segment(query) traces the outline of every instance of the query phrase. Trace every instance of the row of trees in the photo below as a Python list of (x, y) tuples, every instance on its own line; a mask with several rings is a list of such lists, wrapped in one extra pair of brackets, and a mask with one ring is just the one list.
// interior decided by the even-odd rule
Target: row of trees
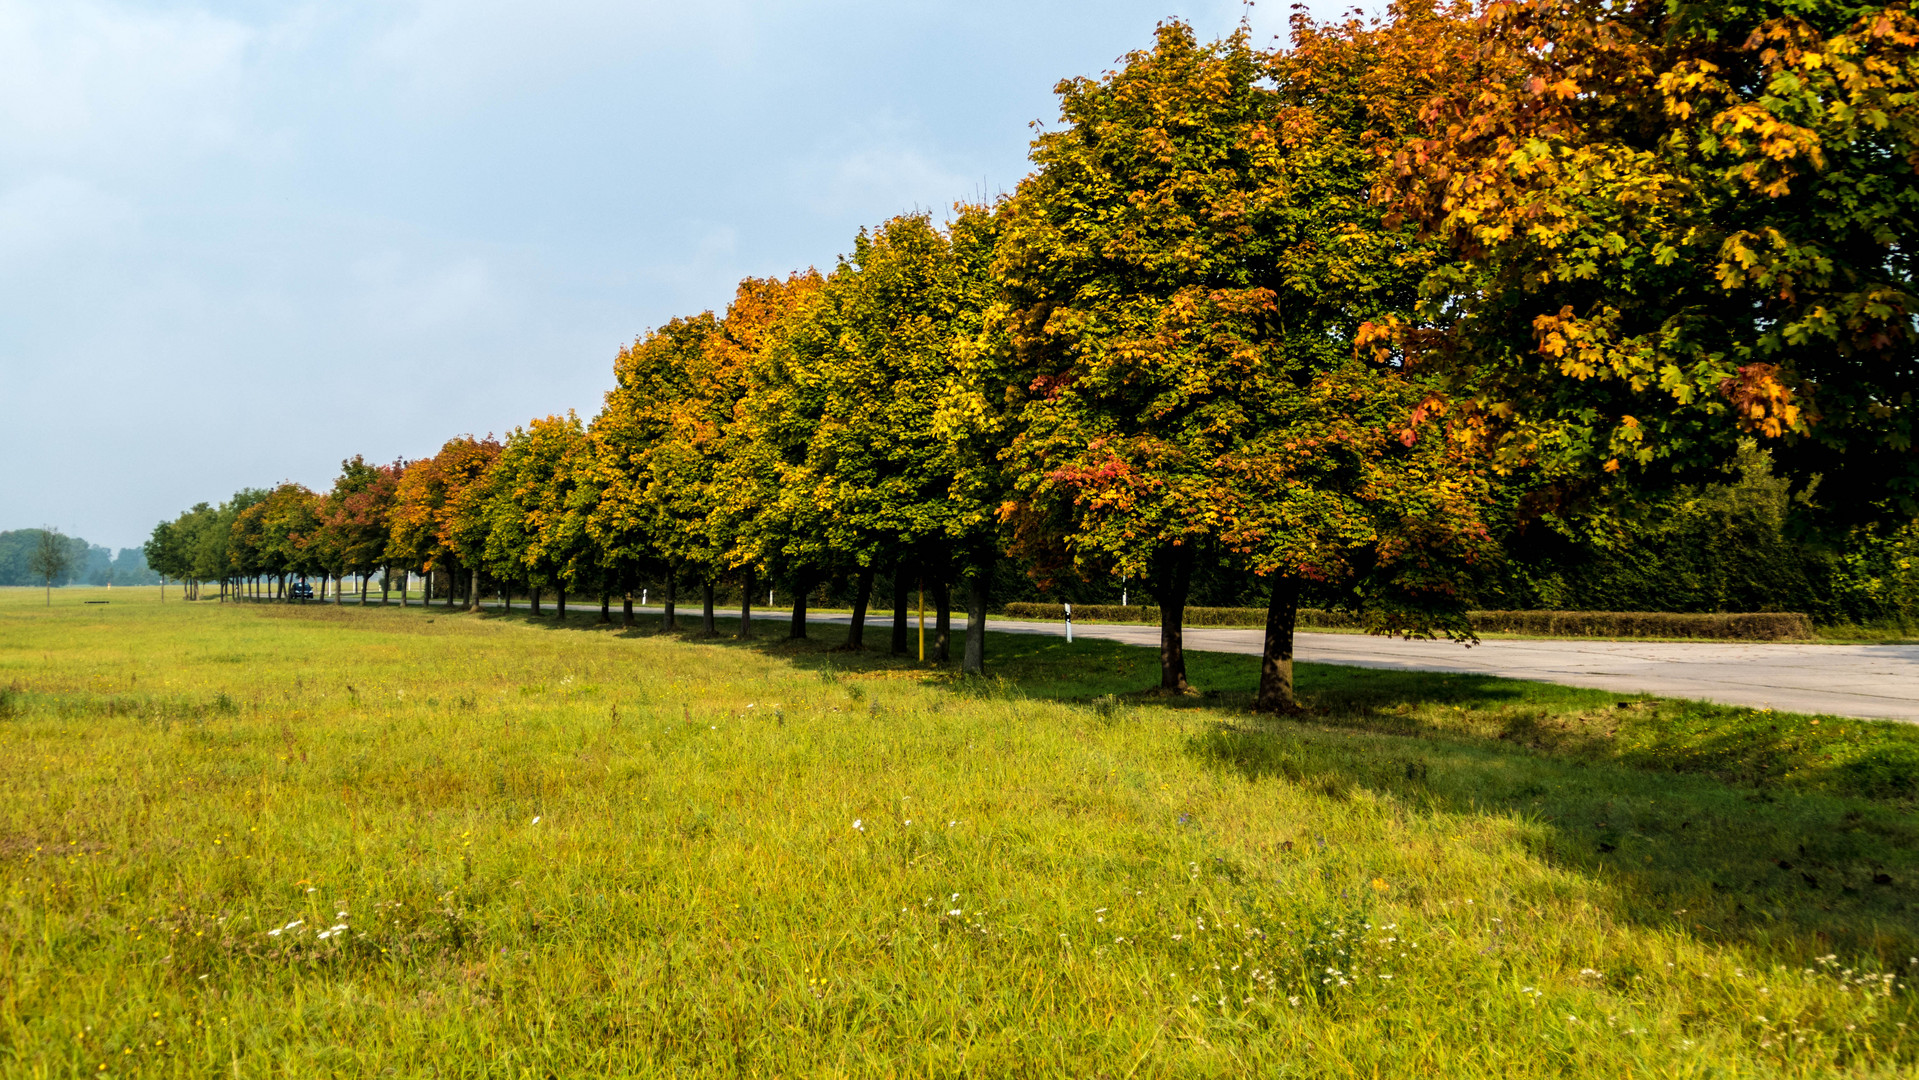
[(136, 586), (157, 584), (160, 578), (146, 564), (140, 548), (121, 548), (118, 553), (76, 537), (68, 537), (53, 529), (23, 529), (0, 532), (0, 586), (44, 585), (48, 582), (34, 553), (51, 541), (66, 549), (65, 569), (51, 577), (51, 586), (72, 584)]
[(1034, 140), (1032, 174), (993, 206), (958, 206), (948, 222), (903, 215), (864, 232), (832, 271), (743, 281), (727, 310), (674, 319), (621, 351), (601, 414), (543, 418), (498, 440), (460, 437), (426, 460), (375, 467), (354, 458), (324, 496), (285, 484), (163, 525), (149, 554), (223, 543), (214, 576), (361, 575), (400, 568), (448, 571), (477, 603), (481, 580), (618, 596), (644, 576), (665, 581), (670, 625), (680, 582), (702, 588), (708, 629), (718, 583), (737, 584), (747, 610), (761, 581), (785, 581), (801, 637), (810, 586), (831, 577), (851, 583), (857, 648), (877, 577), (890, 578), (899, 637), (908, 582), (927, 583), (944, 630), (955, 587), (969, 614), (963, 669), (980, 671), (994, 560), (1011, 555), (1042, 581), (1112, 575), (1145, 581), (1162, 610), (1161, 687), (1186, 690), (1181, 614), (1196, 564), (1226, 562), (1266, 581), (1270, 607), (1259, 706), (1291, 708), (1292, 622), (1303, 591), (1339, 598), (1385, 633), (1466, 635), (1465, 588), (1516, 519), (1603, 529), (1639, 497), (1715, 473), (1759, 440), (1785, 483), (1841, 494), (1836, 512), (1856, 520), (1911, 517), (1919, 479), (1910, 444), (1915, 377), (1912, 272), (1918, 25), (1899, 8), (1747, 2), (1706, 16), (1684, 4), (1534, 0), (1472, 9), (1408, 2), (1378, 22), (1294, 23), (1291, 46), (1264, 53), (1242, 32), (1205, 44), (1176, 22), (1102, 78), (1060, 83), (1062, 122)]

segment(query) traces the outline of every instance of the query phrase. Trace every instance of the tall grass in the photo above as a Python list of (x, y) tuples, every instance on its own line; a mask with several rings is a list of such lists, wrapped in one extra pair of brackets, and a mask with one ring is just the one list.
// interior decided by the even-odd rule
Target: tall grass
[[(1268, 720), (1243, 711), (1254, 659), (1198, 655), (1194, 674), (1216, 697), (1165, 700), (1129, 693), (1152, 682), (1152, 655), (1110, 643), (993, 636), (991, 680), (831, 650), (836, 629), (806, 643), (719, 641), (445, 610), (189, 605), (116, 588), (108, 605), (40, 608), (0, 591), (0, 1072), (20, 1076), (179, 1075), (1765, 1076), (1910, 1075), (1919, 1060), (1910, 977), (1919, 973), (1919, 838), (1903, 788), (1815, 765), (1766, 771), (1730, 749), (1703, 765), (1682, 756), (1734, 730), (1824, 724), (1508, 681), (1301, 667), (1307, 720)], [(1849, 720), (1853, 747), (1904, 747), (1904, 729)]]

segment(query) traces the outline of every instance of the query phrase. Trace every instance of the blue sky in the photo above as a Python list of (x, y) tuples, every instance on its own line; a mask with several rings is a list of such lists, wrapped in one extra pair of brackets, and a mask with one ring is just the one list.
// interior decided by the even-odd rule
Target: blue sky
[[(289, 479), (322, 488), (354, 452), (378, 461), (429, 454), (452, 434), (500, 432), (548, 412), (596, 412), (618, 347), (671, 316), (723, 305), (740, 276), (830, 265), (860, 227), (899, 212), (1009, 191), (1025, 172), (1030, 122), (1054, 119), (1053, 83), (1102, 71), (1173, 15), (1209, 35), (1227, 32), (1247, 11), (1235, 2), (830, 2), (731, 0), (700, 4), (579, 0), (337, 0), (327, 3), (119, 3), (102, 0), (0, 0), (0, 461), (0, 529), (51, 525), (109, 546), (138, 545), (156, 522), (195, 502)], [(1262, 42), (1283, 30), (1286, 7), (1269, 3), (1249, 15)]]

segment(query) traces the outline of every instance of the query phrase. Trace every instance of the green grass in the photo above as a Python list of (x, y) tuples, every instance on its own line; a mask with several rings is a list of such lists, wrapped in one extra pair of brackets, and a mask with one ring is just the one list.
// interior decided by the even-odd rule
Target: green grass
[(1919, 644), (1919, 628), (1896, 619), (1872, 623), (1855, 623), (1821, 624), (1816, 627), (1816, 640), (1825, 643), (1856, 644)]
[(792, 644), (769, 622), (748, 645), (599, 627), (579, 608), (571, 625), (431, 610), (156, 603), (151, 589), (107, 594), (0, 592), (0, 1075), (177, 1076), (1033, 1075), (1092, 1076), (1908, 1076), (1918, 1067), (1919, 833), (1913, 816), (1914, 728), (1661, 701), (1496, 679), (1302, 666), (1303, 721), (1248, 714), (1254, 658), (1193, 654), (1202, 699), (1152, 698), (1153, 654), (1107, 642), (993, 635), (986, 681), (830, 648), (838, 629)]

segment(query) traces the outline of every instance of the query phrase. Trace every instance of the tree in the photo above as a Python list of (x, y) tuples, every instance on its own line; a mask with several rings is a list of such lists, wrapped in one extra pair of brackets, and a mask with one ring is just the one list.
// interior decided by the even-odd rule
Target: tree
[(1818, 476), (1820, 503), (1839, 516), (1911, 515), (1919, 506), (1919, 456), (1912, 453), (1919, 389), (1913, 236), (1919, 233), (1919, 24), (1905, 7), (1824, 0), (1741, 0), (1720, 4), (1575, 0), (1519, 0), (1489, 6), (1469, 51), (1437, 59), (1450, 84), (1424, 109), (1422, 130), (1403, 146), (1381, 194), (1446, 245), (1452, 257), (1427, 282), (1429, 327), (1404, 338), (1478, 404), (1508, 468), (1542, 467), (1562, 501), (1603, 492), (1610, 479), (1657, 486), (1711, 477), (1734, 457), (1741, 434), (1754, 436), (1802, 489)]
[(437, 456), (445, 488), (445, 499), (440, 508), (438, 535), (442, 549), (450, 555), (450, 572), (466, 571), (467, 603), (470, 610), (479, 611), (479, 573), (483, 564), (489, 525), (487, 500), (491, 490), (490, 473), (500, 453), (501, 445), (491, 434), (481, 440), (466, 436), (450, 440)]
[[(340, 570), (360, 575), (360, 603), (366, 603), (366, 576), (387, 566), (391, 515), (404, 462), (384, 466), (368, 464), (357, 454), (352, 459), (343, 461), (341, 473), (320, 506), (319, 521), (329, 549), (335, 553)], [(382, 604), (386, 601), (384, 586)]]
[[(445, 499), (445, 485), (440, 465), (435, 457), (410, 462), (404, 468), (396, 485), (394, 506), (389, 518), (387, 557), (389, 564), (403, 566), (408, 577), (403, 577), (402, 606), (408, 603), (407, 578), (415, 571), (429, 573), (440, 550), (437, 525), (439, 510)], [(430, 602), (430, 583), (429, 592), (423, 602)]]
[(248, 488), (237, 492), (227, 507), (233, 515), (228, 531), (227, 560), (230, 574), (239, 582), (254, 581), (260, 576), (275, 571), (274, 554), (267, 548), (262, 524), (265, 511), (256, 509), (271, 493), (265, 490)]
[[(423, 572), (445, 571), (449, 584), (447, 602), (451, 607), (461, 569), (477, 569), (483, 560), (489, 524), (487, 516), (488, 474), (501, 446), (491, 435), (479, 440), (469, 435), (450, 439), (433, 458), (411, 462), (397, 481), (389, 537), (389, 555), (392, 561)], [(477, 608), (477, 587), (469, 594), (469, 602)]]
[(176, 528), (175, 522), (163, 521), (156, 525), (142, 549), (149, 567), (161, 576), (163, 588), (162, 595), (164, 600), (164, 582), (168, 576), (184, 582), (183, 569), (185, 562), (183, 554), (183, 540)]
[(1161, 690), (1186, 692), (1182, 616), (1193, 569), (1201, 551), (1231, 555), (1273, 583), (1259, 706), (1290, 709), (1292, 617), (1304, 580), (1347, 586), (1377, 632), (1466, 634), (1456, 575), (1486, 539), (1475, 510), (1484, 486), (1465, 440), (1447, 436), (1448, 405), (1390, 350), (1355, 346), (1409, 304), (1431, 257), (1405, 229), (1388, 228), (1366, 197), (1377, 172), (1365, 35), (1353, 26), (1300, 53), (1266, 59), (1249, 47), (1245, 30), (1206, 46), (1184, 24), (1167, 23), (1151, 51), (1136, 53), (1107, 78), (1060, 84), (1065, 127), (1035, 140), (1036, 170), (1006, 206), (999, 261), (1020, 368), (1021, 428), (1007, 452), (1017, 491), (1006, 512), (1021, 548), (1058, 568), (1152, 577), (1162, 612)]
[(303, 578), (321, 573), (324, 568), (320, 529), (322, 498), (302, 485), (287, 481), (277, 486), (242, 514), (259, 514), (257, 526), (243, 526), (238, 532), (245, 534), (257, 528), (263, 564), (280, 579), (284, 597), (284, 584), (291, 577)]
[[(234, 501), (215, 507), (205, 502), (199, 503), (170, 522), (158, 525), (144, 549), (149, 565), (158, 571), (181, 582), (185, 599), (199, 599), (199, 584), (209, 581), (226, 581), (230, 574), (235, 523), (239, 515), (235, 508), (242, 498), (239, 494)], [(250, 497), (258, 492), (241, 492)]]
[(711, 632), (711, 549), (705, 538), (704, 476), (711, 475), (703, 438), (715, 434), (723, 421), (696, 424), (688, 414), (697, 379), (707, 361), (707, 350), (719, 328), (709, 311), (697, 317), (675, 319), (622, 349), (615, 363), (615, 386), (586, 433), (592, 446), (591, 475), (582, 481), (595, 491), (584, 527), (626, 595), (629, 615), (633, 584), (639, 574), (657, 566), (667, 579), (665, 628), (676, 629), (677, 582), (685, 568), (701, 568), (708, 583), (707, 630)]
[(700, 445), (714, 455), (701, 499), (707, 510), (704, 537), (721, 564), (739, 574), (742, 599), (738, 637), (752, 637), (751, 606), (760, 576), (774, 568), (785, 554), (755, 522), (779, 494), (770, 484), (759, 431), (744, 400), (752, 390), (754, 370), (787, 329), (793, 316), (804, 308), (823, 285), (824, 278), (812, 270), (783, 279), (747, 279), (742, 282), (716, 334), (710, 339), (688, 420), (700, 425), (702, 417), (723, 413), (723, 423), (710, 431), (716, 438)]
[(727, 572), (738, 572), (742, 583), (742, 636), (750, 636), (750, 604), (762, 557), (750, 538), (741, 543), (741, 526), (753, 515), (757, 488), (738, 490), (739, 467), (727, 464), (751, 441), (733, 429), (749, 366), (763, 350), (777, 323), (820, 286), (819, 274), (809, 271), (780, 278), (742, 280), (723, 320), (709, 314), (674, 320), (622, 351), (616, 366), (616, 386), (593, 425), (596, 506), (586, 517), (586, 529), (607, 558), (629, 567), (652, 560), (666, 571), (671, 585), (685, 569), (702, 578), (704, 595), (703, 631), (713, 633), (715, 585)]
[(550, 584), (559, 589), (558, 616), (564, 619), (566, 589), (600, 585), (599, 560), (577, 509), (576, 489), (582, 476), (591, 476), (590, 447), (578, 418), (570, 412), (566, 417), (550, 416), (510, 433), (492, 469), (492, 490), (488, 504), (488, 530), (484, 546), (484, 565), (505, 580), (523, 580), (536, 589)]
[(56, 578), (64, 578), (72, 569), (73, 561), (66, 538), (56, 530), (43, 528), (36, 543), (29, 553), (28, 564), (30, 571), (44, 580), (46, 591), (46, 606), (50, 607), (51, 586)]
[[(857, 575), (854, 622), (848, 644), (858, 648), (875, 570), (888, 561), (930, 574), (938, 612), (937, 660), (947, 659), (950, 568), (991, 562), (998, 499), (977, 481), (978, 454), (970, 462), (966, 453), (978, 428), (971, 406), (989, 395), (965, 381), (982, 373), (960, 362), (977, 352), (995, 287), (990, 272), (994, 222), (979, 208), (962, 207), (951, 229), (941, 230), (924, 213), (897, 217), (857, 237), (853, 251), (783, 325), (753, 368), (739, 409), (742, 475), (751, 478), (734, 489), (755, 492), (755, 508), (740, 530), (762, 558), (794, 567), (796, 598), (828, 571), (841, 567)], [(794, 634), (803, 634), (803, 600), (796, 600)], [(983, 629), (983, 609), (974, 617), (975, 633)]]

